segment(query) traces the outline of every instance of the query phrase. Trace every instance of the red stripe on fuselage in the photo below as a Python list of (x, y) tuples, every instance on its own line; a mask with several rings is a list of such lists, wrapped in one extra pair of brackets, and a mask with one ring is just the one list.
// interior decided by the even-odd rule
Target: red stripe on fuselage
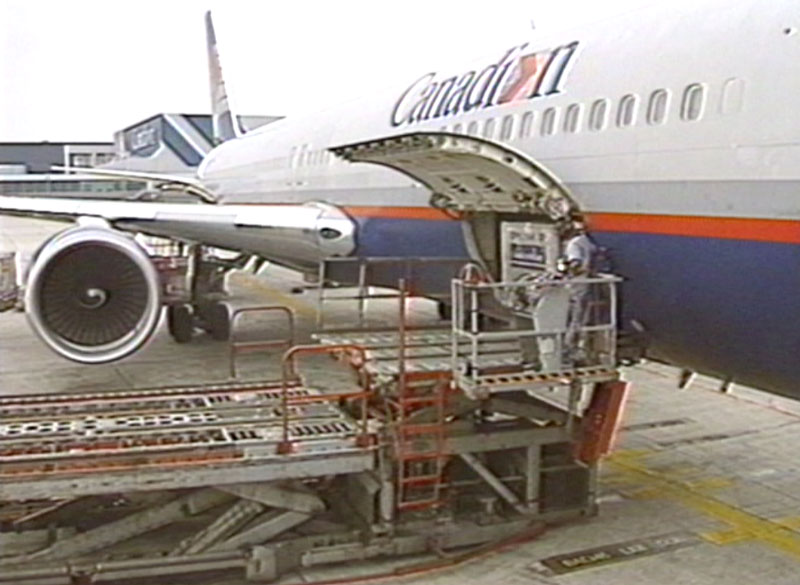
[(652, 234), (771, 242), (780, 243), (800, 244), (800, 220), (784, 220), (740, 218), (633, 214), (597, 213), (586, 215), (590, 230), (597, 231)]
[[(591, 231), (634, 233), (758, 241), (781, 243), (800, 244), (800, 220), (788, 220), (667, 215), (612, 213), (585, 213)], [(440, 220), (452, 220), (456, 218), (441, 210), (426, 207), (349, 206), (344, 208), (346, 212), (355, 217), (364, 218)]]

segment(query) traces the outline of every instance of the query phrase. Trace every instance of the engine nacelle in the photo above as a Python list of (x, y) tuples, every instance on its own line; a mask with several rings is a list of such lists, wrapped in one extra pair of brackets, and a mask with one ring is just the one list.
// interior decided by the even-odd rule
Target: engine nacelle
[(152, 335), (159, 321), (161, 305), (161, 289), (158, 273), (146, 251), (131, 237), (106, 227), (84, 226), (69, 229), (54, 236), (38, 250), (28, 274), (25, 302), (27, 315), (33, 329), (48, 346), (60, 355), (77, 362), (95, 364), (118, 360), (141, 348)]

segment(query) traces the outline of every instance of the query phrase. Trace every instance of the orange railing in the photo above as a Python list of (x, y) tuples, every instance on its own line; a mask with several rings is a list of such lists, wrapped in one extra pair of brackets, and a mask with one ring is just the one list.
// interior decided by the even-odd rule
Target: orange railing
[(283, 420), (282, 425), (282, 440), (278, 447), (278, 454), (291, 454), (293, 447), (289, 435), (289, 407), (297, 405), (322, 401), (335, 402), (357, 399), (361, 401), (361, 412), (360, 431), (357, 441), (357, 445), (367, 447), (371, 442), (368, 426), (368, 400), (372, 394), (368, 376), (359, 376), (365, 386), (358, 392), (341, 392), (289, 397), (289, 389), (295, 387), (300, 382), (301, 378), (297, 368), (297, 356), (302, 355), (327, 354), (346, 356), (349, 362), (355, 369), (359, 370), (363, 367), (367, 360), (366, 350), (361, 346), (352, 344), (339, 344), (337, 345), (298, 345), (290, 348), (283, 354), (281, 407)]
[[(280, 305), (270, 305), (268, 306), (246, 307), (236, 308), (231, 311), (230, 320), (229, 361), (230, 376), (233, 378), (237, 377), (236, 364), (236, 357), (240, 354), (261, 351), (278, 347), (290, 347), (294, 345), (295, 339), (295, 314), (290, 308)], [(279, 312), (286, 316), (288, 327), (288, 333), (286, 337), (279, 339), (246, 341), (237, 339), (236, 326), (244, 313)]]

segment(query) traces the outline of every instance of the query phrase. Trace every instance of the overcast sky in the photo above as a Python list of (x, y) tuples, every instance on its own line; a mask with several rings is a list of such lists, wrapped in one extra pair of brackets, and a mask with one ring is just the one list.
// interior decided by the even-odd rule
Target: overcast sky
[(240, 114), (299, 115), (388, 84), (410, 81), (441, 63), (466, 63), (478, 57), (495, 55), (506, 47), (547, 31), (592, 21), (601, 22), (610, 15), (646, 4), (649, 0), (609, 0), (605, 1), (553, 0), (316, 0), (297, 1), (195, 0), (0, 0), (0, 141), (110, 141), (113, 132), (159, 112), (206, 113), (209, 107), (203, 14), (207, 8), (213, 12), (221, 58), (229, 93)]

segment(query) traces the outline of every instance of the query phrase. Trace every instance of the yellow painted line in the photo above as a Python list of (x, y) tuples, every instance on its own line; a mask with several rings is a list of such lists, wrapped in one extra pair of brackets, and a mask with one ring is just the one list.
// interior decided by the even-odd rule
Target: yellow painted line
[[(646, 463), (646, 454), (638, 452), (621, 452), (609, 458), (607, 462), (612, 469), (635, 485), (641, 486), (647, 495), (677, 501), (729, 526), (729, 530), (708, 533), (701, 535), (710, 542), (717, 544), (728, 544), (745, 540), (754, 540), (766, 544), (800, 560), (800, 535), (785, 524), (761, 518), (720, 500), (706, 493), (691, 482), (684, 481), (661, 471), (650, 468)], [(800, 520), (795, 519), (799, 525)]]
[(730, 479), (718, 477), (719, 478), (709, 478), (696, 481), (687, 481), (687, 486), (694, 490), (701, 491), (707, 491), (721, 489), (733, 486), (736, 483)]
[(723, 531), (708, 532), (702, 533), (700, 536), (706, 540), (717, 545), (726, 545), (738, 543), (747, 540), (752, 540), (753, 536), (747, 532), (739, 530), (721, 530)]
[(232, 277), (236, 282), (239, 285), (254, 292), (266, 300), (289, 307), (299, 314), (308, 317), (316, 318), (316, 306), (307, 301), (299, 299), (296, 297), (282, 292), (268, 285), (259, 279), (246, 273), (238, 273)]

